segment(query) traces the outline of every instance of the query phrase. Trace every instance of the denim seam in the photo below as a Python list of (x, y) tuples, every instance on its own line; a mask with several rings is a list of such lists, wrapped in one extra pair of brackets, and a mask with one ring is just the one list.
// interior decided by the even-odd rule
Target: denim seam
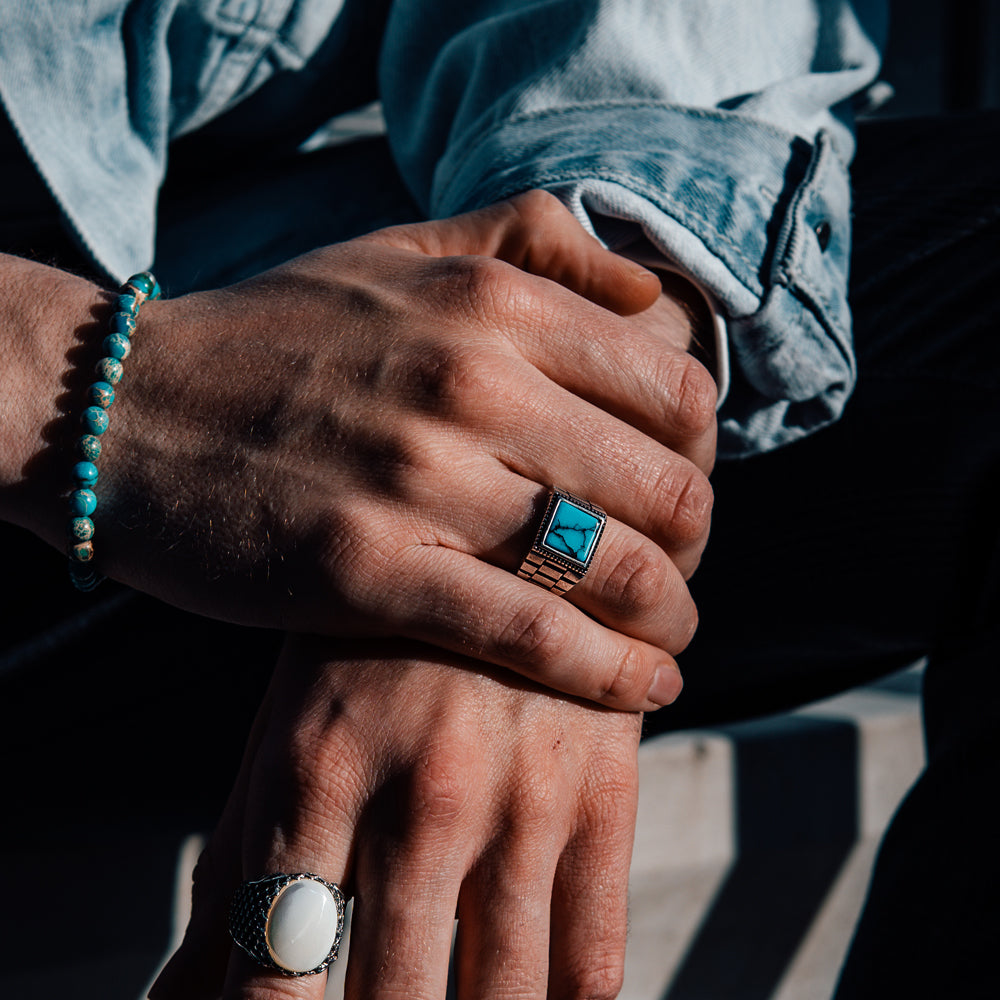
[(210, 80), (203, 88), (193, 109), (185, 115), (181, 127), (171, 122), (171, 136), (175, 137), (195, 130), (217, 117), (242, 97), (241, 90), (246, 81), (250, 78), (256, 66), (264, 60), (276, 37), (272, 29), (259, 27), (255, 24), (248, 24), (240, 36), (228, 36), (232, 48), (219, 58)]
[(748, 124), (784, 141), (790, 138), (790, 134), (778, 129), (766, 122), (729, 112), (665, 103), (657, 101), (603, 101), (582, 103), (571, 108), (544, 109), (536, 111), (516, 113), (503, 118), (480, 131), (478, 127), (479, 121), (490, 117), (491, 112), (487, 111), (468, 127), (467, 131), (475, 134), (475, 138), (465, 143), (466, 148), (463, 156), (457, 160), (452, 174), (457, 174), (478, 145), (508, 127), (527, 122), (543, 121), (549, 118), (570, 117), (582, 111), (607, 110), (655, 110), (679, 114), (687, 118)]
[(814, 146), (814, 153), (805, 176), (795, 192), (788, 207), (788, 228), (787, 237), (783, 232), (778, 238), (784, 240), (784, 245), (778, 248), (779, 258), (774, 277), (775, 283), (784, 286), (801, 297), (806, 297), (821, 306), (822, 319), (825, 326), (833, 332), (837, 327), (833, 319), (834, 305), (819, 285), (809, 280), (808, 274), (797, 266), (798, 248), (801, 239), (806, 238), (809, 228), (800, 217), (805, 201), (813, 192), (821, 189), (820, 178), (828, 169), (829, 159), (834, 156), (830, 140), (825, 131), (821, 131)]

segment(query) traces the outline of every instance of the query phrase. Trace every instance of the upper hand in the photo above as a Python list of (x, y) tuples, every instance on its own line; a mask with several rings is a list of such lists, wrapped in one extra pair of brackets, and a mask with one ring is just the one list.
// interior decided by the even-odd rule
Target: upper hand
[[(653, 276), (601, 248), (552, 197), (537, 194), (447, 221), (395, 228), (314, 252), (237, 286), (144, 305), (102, 455), (96, 547), (101, 568), (117, 578), (190, 610), (244, 623), (331, 634), (402, 634), (519, 671), (547, 686), (622, 709), (652, 709), (673, 699), (681, 688), (674, 657), (690, 640), (697, 618), (684, 581), (697, 564), (708, 533), (711, 491), (704, 473), (714, 452), (714, 386), (706, 371), (686, 353), (681, 320), (649, 321), (662, 308)], [(608, 511), (608, 525), (587, 577), (563, 600), (515, 577), (552, 484), (584, 497)]]
[(615, 996), (620, 988), (625, 948), (627, 886), (637, 798), (636, 754), (641, 717), (556, 698), (471, 663), (460, 665), (420, 647), (344, 651), (333, 657), (320, 641), (293, 640), (277, 669), (223, 819), (196, 868), (192, 914), (183, 945), (151, 992), (154, 1000), (213, 1000), (220, 995), (248, 1000), (321, 1000), (326, 976), (286, 977), (258, 966), (230, 943), (226, 910), (239, 883), (271, 873), (313, 872), (341, 884), (354, 901), (346, 1000), (397, 998), (443, 999), (454, 917), (460, 918), (455, 955), (459, 996), (484, 1000), (509, 997)]

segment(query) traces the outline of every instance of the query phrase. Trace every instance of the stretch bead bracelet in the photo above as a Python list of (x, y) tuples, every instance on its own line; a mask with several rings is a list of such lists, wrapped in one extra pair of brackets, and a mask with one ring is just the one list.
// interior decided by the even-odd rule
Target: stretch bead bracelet
[(75, 488), (69, 498), (70, 517), (68, 527), (69, 544), (68, 549), (70, 578), (75, 587), (82, 591), (91, 591), (105, 578), (93, 568), (95, 526), (92, 517), (98, 505), (97, 497), (94, 491), (99, 475), (96, 462), (101, 452), (101, 437), (109, 426), (108, 411), (115, 399), (115, 388), (122, 378), (124, 361), (131, 351), (131, 339), (135, 332), (139, 308), (144, 301), (158, 299), (161, 294), (160, 286), (149, 271), (134, 275), (122, 286), (115, 300), (115, 310), (110, 322), (111, 331), (105, 338), (102, 345), (104, 355), (94, 368), (99, 378), (87, 388), (88, 405), (81, 417), (84, 432), (75, 445), (79, 459), (72, 471)]

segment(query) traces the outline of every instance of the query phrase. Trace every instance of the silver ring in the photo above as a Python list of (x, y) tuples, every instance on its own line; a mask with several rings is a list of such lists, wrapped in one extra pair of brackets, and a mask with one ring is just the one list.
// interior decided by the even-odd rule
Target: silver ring
[(312, 975), (323, 971), (336, 959), (344, 928), (345, 899), (339, 887), (314, 873), (278, 874), (243, 883), (235, 892), (229, 913), (229, 929), (234, 942), (260, 964), (290, 976)]
[(518, 570), (518, 576), (546, 589), (562, 595), (583, 579), (590, 565), (606, 524), (607, 516), (601, 508), (564, 491), (554, 488), (550, 492), (547, 506), (531, 548)]

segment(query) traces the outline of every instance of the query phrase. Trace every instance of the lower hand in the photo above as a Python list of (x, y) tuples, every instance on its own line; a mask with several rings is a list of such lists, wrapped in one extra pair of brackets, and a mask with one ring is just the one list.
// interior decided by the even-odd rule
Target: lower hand
[(314, 872), (339, 883), (354, 900), (346, 1000), (407, 997), (443, 1000), (455, 915), (460, 919), (455, 955), (459, 997), (486, 1000), (503, 997), (614, 996), (620, 987), (625, 949), (627, 884), (636, 809), (636, 755), (641, 717), (560, 699), (468, 662), (458, 671), (450, 659), (419, 647), (332, 653), (334, 647), (317, 640), (294, 639), (287, 647), (254, 730), (239, 778), (219, 827), (196, 868), (192, 916), (183, 944), (150, 993), (154, 1000), (206, 1000), (217, 998), (321, 1000), (326, 976), (291, 978), (260, 968), (230, 943), (226, 910), (240, 882), (276, 872)]

